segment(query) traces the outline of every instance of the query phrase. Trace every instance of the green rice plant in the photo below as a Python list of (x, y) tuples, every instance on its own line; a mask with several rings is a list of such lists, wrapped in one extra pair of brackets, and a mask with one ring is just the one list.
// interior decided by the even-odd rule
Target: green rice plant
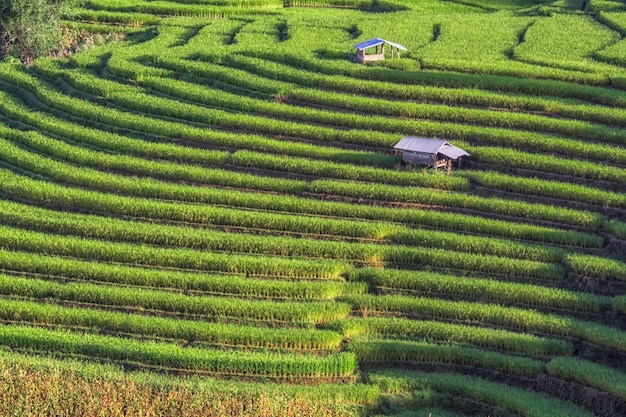
[(626, 313), (626, 296), (617, 296), (613, 298), (613, 308), (616, 312), (621, 313)]
[(144, 268), (51, 256), (25, 252), (0, 250), (0, 269), (18, 274), (25, 273), (36, 274), (81, 282), (86, 282), (138, 287), (170, 289), (197, 292), (207, 295), (233, 296), (243, 298), (302, 300), (331, 300), (345, 293), (362, 293), (366, 291), (366, 284), (352, 283), (344, 283), (337, 281), (295, 281), (279, 279), (252, 279), (239, 274), (206, 274), (169, 270)]
[(542, 393), (512, 387), (506, 384), (491, 382), (480, 378), (452, 373), (435, 373), (388, 371), (383, 371), (370, 374), (370, 382), (379, 386), (383, 392), (396, 394), (428, 389), (453, 395), (472, 399), (479, 402), (503, 407), (516, 414), (526, 417), (542, 417), (546, 416), (563, 417), (589, 417), (593, 414), (569, 402), (554, 398)]
[(282, 7), (282, 1), (270, 0), (246, 1), (239, 1), (239, 3), (222, 3), (218, 5), (212, 4), (184, 4), (165, 1), (152, 1), (138, 0), (131, 2), (112, 2), (100, 0), (90, 0), (89, 7), (96, 10), (103, 10), (119, 12), (148, 14), (172, 16), (184, 16), (218, 18), (227, 18), (240, 15), (271, 13), (271, 9)]
[(0, 275), (0, 294), (38, 299), (54, 299), (74, 303), (87, 303), (99, 306), (113, 306), (138, 311), (149, 310), (159, 313), (168, 313), (172, 315), (186, 315), (201, 316), (206, 320), (214, 320), (223, 319), (264, 322), (270, 323), (275, 322), (298, 325), (322, 322), (346, 317), (349, 312), (349, 306), (343, 303), (327, 302), (279, 302), (240, 300), (231, 298), (190, 296), (179, 293), (149, 289), (113, 287), (82, 283), (69, 283), (65, 284), (37, 279), (22, 278), (6, 275)]
[[(216, 416), (220, 414), (220, 403), (226, 397), (246, 401), (251, 399), (272, 398), (271, 402), (289, 399), (307, 399), (312, 403), (336, 404), (338, 416), (355, 416), (350, 406), (356, 405), (373, 406), (381, 394), (378, 388), (368, 384), (322, 383), (313, 385), (272, 383), (225, 379), (206, 376), (192, 376), (181, 378), (171, 374), (146, 372), (127, 372), (120, 366), (112, 364), (101, 364), (75, 358), (55, 358), (35, 354), (10, 352), (2, 350), (0, 354), (0, 365), (2, 372), (14, 379), (2, 386), (6, 392), (20, 383), (18, 375), (29, 375), (29, 380), (35, 382), (33, 396), (47, 392), (40, 401), (50, 406), (48, 388), (56, 393), (70, 394), (63, 386), (67, 381), (71, 384), (82, 381), (81, 390), (87, 397), (81, 397), (80, 393), (72, 392), (69, 403), (74, 405), (83, 404), (85, 400), (92, 401), (102, 392), (102, 405), (106, 408), (110, 387), (115, 393), (128, 392), (128, 404), (136, 404), (137, 387), (142, 395), (154, 398), (156, 393), (165, 397), (162, 404), (156, 403), (153, 409), (163, 411), (159, 406), (167, 404), (173, 397), (167, 394), (179, 395), (179, 401), (187, 401), (181, 410), (178, 400), (164, 409), (188, 412), (180, 417), (196, 415), (206, 405), (216, 401), (216, 406), (209, 411), (210, 415)], [(189, 397), (200, 401), (198, 408), (186, 409), (190, 404)], [(319, 412), (310, 415), (314, 416), (328, 415), (326, 407), (320, 407)], [(124, 415), (123, 404), (114, 408), (118, 416)], [(94, 393), (94, 382), (102, 384)], [(63, 407), (68, 403), (60, 403), (58, 409), (67, 410)], [(91, 408), (88, 402), (84, 408), (87, 413)], [(27, 405), (29, 397), (20, 399)], [(241, 410), (241, 404), (238, 405), (233, 410)], [(350, 413), (346, 414), (345, 406), (350, 408)], [(34, 373), (40, 377), (31, 380)], [(284, 410), (291, 410), (287, 404)], [(9, 405), (5, 410), (13, 408)], [(119, 387), (131, 388), (126, 390)]]
[[(306, 183), (302, 181), (266, 177), (220, 169), (209, 169), (199, 166), (191, 166), (174, 163), (148, 160), (141, 158), (122, 155), (113, 155), (88, 149), (79, 148), (34, 132), (16, 132), (5, 128), (0, 123), (0, 135), (13, 140), (41, 153), (77, 164), (81, 166), (104, 170), (109, 170), (127, 172), (134, 175), (146, 176), (160, 179), (195, 182), (200, 184), (215, 185), (292, 193), (300, 193), (306, 189)], [(217, 164), (225, 164), (229, 154), (220, 152), (221, 161)]]
[(306, 258), (338, 259), (368, 262), (373, 259), (380, 262), (412, 263), (416, 262), (438, 266), (482, 271), (525, 276), (534, 276), (546, 279), (559, 279), (565, 274), (560, 266), (533, 261), (517, 260), (513, 261), (506, 258), (431, 249), (415, 248), (397, 245), (382, 245), (325, 241), (317, 239), (265, 236), (252, 236), (247, 234), (218, 232), (179, 226), (157, 225), (71, 213), (58, 212), (0, 200), (0, 220), (3, 224), (46, 233), (69, 235), (86, 238), (104, 239), (108, 241), (147, 244), (163, 247), (178, 247), (209, 251), (216, 251), (230, 253), (249, 253)]
[(536, 360), (473, 348), (454, 345), (445, 345), (422, 342), (379, 340), (372, 341), (361, 341), (351, 342), (348, 347), (349, 352), (354, 352), (359, 362), (389, 364), (394, 363), (427, 363), (463, 365), (492, 370), (507, 374), (511, 374), (529, 378), (534, 378), (544, 371), (544, 363)]
[(79, 31), (85, 31), (92, 34), (99, 34), (106, 36), (125, 34), (133, 35), (143, 30), (143, 26), (128, 26), (115, 24), (93, 23), (63, 20), (62, 22), (63, 26), (71, 30)]
[(0, 247), (13, 250), (20, 250), (62, 256), (66, 256), (111, 262), (119, 262), (132, 265), (156, 266), (201, 271), (240, 273), (254, 275), (317, 279), (342, 280), (342, 275), (352, 267), (348, 264), (340, 261), (291, 259), (222, 253), (214, 253), (197, 250), (153, 247), (146, 245), (124, 243), (55, 235), (0, 226), (2, 233), (0, 237)]
[(400, 314), (411, 317), (442, 319), (474, 324), (495, 326), (521, 330), (527, 332), (537, 332), (559, 336), (571, 336), (580, 338), (600, 346), (608, 347), (622, 351), (626, 350), (626, 333), (616, 328), (596, 323), (578, 320), (563, 316), (541, 313), (532, 310), (488, 304), (457, 301), (437, 300), (420, 297), (411, 297), (392, 295), (377, 296), (371, 295), (347, 295), (339, 298), (343, 302), (351, 304), (354, 310), (359, 311), (362, 315), (391, 314)]
[(476, 346), (487, 349), (515, 352), (528, 355), (552, 356), (557, 355), (571, 355), (573, 351), (571, 343), (559, 339), (540, 337), (532, 334), (468, 325), (464, 325), (434, 321), (397, 318), (389, 318), (369, 317), (367, 318), (351, 318), (328, 322), (323, 324), (324, 328), (338, 332), (347, 338), (370, 337), (390, 339), (394, 338), (404, 340), (418, 340)]
[(72, 20), (83, 21), (94, 23), (109, 23), (117, 25), (140, 26), (145, 26), (158, 25), (163, 20), (151, 14), (129, 13), (112, 12), (103, 10), (93, 10), (85, 8), (75, 9)]
[[(382, 82), (390, 82), (400, 84), (406, 89), (405, 85), (430, 85), (449, 88), (470, 88), (512, 93), (532, 94), (584, 100), (595, 103), (624, 107), (624, 93), (600, 87), (608, 81), (606, 76), (543, 67), (520, 63), (507, 64), (498, 68), (498, 63), (472, 62), (474, 57), (469, 60), (441, 60), (436, 64), (439, 70), (432, 70), (427, 66), (420, 71), (407, 71), (382, 68), (373, 71), (353, 66), (338, 66), (308, 55), (272, 50), (246, 52), (258, 60), (248, 68), (253, 72), (264, 71), (271, 66), (272, 71), (267, 71), (271, 76), (285, 81), (296, 82), (299, 74), (305, 71), (316, 73), (319, 78), (331, 75), (344, 75), (359, 80), (377, 80), (376, 86)], [(223, 61), (228, 65), (236, 60), (238, 68), (245, 69), (241, 54), (234, 54)], [(500, 25), (499, 14), (482, 17), (491, 20), (492, 25)], [(463, 26), (457, 23), (457, 34), (463, 37)], [(293, 74), (291, 79), (283, 76), (282, 69), (288, 74)], [(467, 73), (474, 69), (482, 72), (478, 74)], [(378, 88), (369, 86), (368, 90), (378, 92)], [(529, 69), (533, 74), (523, 74), (524, 69)], [(265, 68), (259, 60), (268, 61)], [(578, 81), (591, 85), (577, 85)], [(308, 83), (311, 88), (315, 83)], [(496, 55), (500, 51), (493, 51)], [(451, 20), (450, 25), (455, 25)], [(503, 58), (508, 58), (502, 53)], [(521, 75), (533, 75), (527, 77)]]
[(434, 247), (465, 252), (484, 254), (531, 260), (541, 262), (553, 262), (558, 263), (562, 261), (566, 253), (563, 249), (546, 246), (536, 245), (508, 240), (500, 240), (493, 237), (486, 237), (463, 235), (424, 229), (411, 229), (407, 230), (400, 230), (390, 238), (395, 243), (414, 246)]
[[(336, 140), (345, 142), (377, 146), (390, 146), (397, 141), (397, 136), (380, 132), (385, 131), (430, 136), (444, 136), (450, 139), (473, 140), (482, 143), (496, 145), (510, 144), (513, 139), (516, 145), (524, 149), (536, 149), (568, 155), (589, 158), (610, 158), (612, 162), (622, 163), (626, 161), (626, 152), (614, 149), (610, 152), (607, 146), (574, 141), (569, 138), (548, 138), (539, 134), (493, 129), (485, 129), (459, 125), (428, 122), (414, 123), (410, 121), (392, 120), (376, 116), (364, 117), (356, 115), (347, 115), (312, 109), (286, 106), (279, 103), (267, 103), (252, 99), (233, 96), (226, 100), (231, 108), (248, 111), (252, 108), (255, 112), (276, 117), (296, 118), (297, 122), (288, 123), (278, 120), (241, 114), (235, 115), (226, 112), (174, 101), (145, 94), (142, 90), (125, 87), (120, 84), (93, 76), (86, 72), (73, 71), (64, 73), (77, 88), (102, 96), (125, 108), (155, 115), (163, 115), (163, 107), (168, 109), (167, 116), (213, 125), (258, 131), (259, 133), (300, 137), (324, 142)], [(223, 96), (227, 93), (213, 92), (205, 101), (213, 106), (225, 100), (216, 99), (215, 95)], [(197, 88), (187, 87), (183, 96), (201, 94)], [(352, 128), (350, 131), (333, 129), (326, 125), (344, 126)], [(299, 122), (318, 122), (315, 126)], [(378, 132), (371, 132), (363, 129), (374, 129)]]
[[(391, 128), (395, 131), (418, 134), (443, 134), (436, 124), (425, 124), (423, 120), (417, 125), (402, 120), (378, 118), (379, 114), (462, 123), (550, 132), (561, 135), (568, 135), (606, 142), (617, 143), (626, 143), (625, 135), (620, 129), (569, 120), (565, 121), (534, 115), (496, 112), (483, 110), (455, 108), (426, 104), (418, 105), (411, 103), (370, 99), (352, 95), (342, 95), (325, 91), (314, 90), (314, 104), (336, 107), (339, 102), (341, 108), (371, 113), (367, 118), (351, 115), (333, 114), (304, 107), (290, 107), (276, 102), (270, 103), (252, 98), (205, 89), (198, 89), (195, 85), (162, 78), (142, 80), (142, 84), (176, 97), (206, 105), (242, 111), (247, 111), (298, 120), (356, 128), (366, 128), (387, 131)], [(579, 150), (583, 147), (590, 151), (589, 144), (576, 144), (570, 139), (557, 139), (558, 145), (546, 144), (530, 135), (508, 131), (509, 141), (512, 136), (521, 147), (531, 146), (543, 148), (573, 156), (582, 156)], [(498, 131), (476, 133), (465, 130), (464, 139), (500, 143)], [(458, 126), (448, 125), (452, 132), (463, 128)], [(303, 97), (296, 92), (294, 98), (307, 100), (306, 95)], [(293, 90), (284, 93), (290, 99)], [(456, 138), (456, 134), (446, 131), (447, 136), (451, 134)], [(432, 126), (430, 131), (424, 130), (426, 126)]]
[(565, 259), (565, 264), (575, 272), (581, 275), (587, 275), (593, 277), (604, 279), (608, 279), (620, 281), (626, 281), (626, 264), (617, 260), (582, 254), (569, 253)]
[[(258, 74), (266, 77), (256, 78), (246, 86), (254, 91), (254, 83), (264, 84), (262, 80), (273, 81), (277, 78), (306, 87), (316, 87), (318, 89), (296, 90), (288, 83), (274, 87), (286, 94), (302, 94), (312, 100), (321, 95), (328, 99), (331, 95), (317, 90), (332, 90), (346, 93), (373, 96), (377, 99), (382, 98), (438, 102), (454, 106), (462, 105), (503, 108), (510, 110), (525, 110), (559, 114), (566, 117), (624, 126), (623, 110), (612, 106), (624, 106), (624, 98), (621, 92), (562, 83), (527, 79), (523, 80), (501, 77), (423, 71), (411, 72), (395, 72), (385, 69), (363, 73), (334, 70), (327, 65), (321, 66), (317, 61), (305, 60), (301, 57), (281, 57), (283, 63), (240, 55), (228, 56), (222, 63), (237, 71), (246, 70), (238, 79), (252, 79)], [(570, 100), (544, 96), (562, 96), (569, 97), (572, 92), (579, 93), (572, 97), (608, 105), (601, 107)], [(410, 103), (392, 102), (389, 107), (391, 112), (397, 106), (410, 106)], [(184, 70), (186, 65), (195, 68), (201, 66), (191, 61), (187, 61), (178, 68)], [(368, 75), (378, 77), (375, 81), (363, 80)], [(493, 89), (517, 93), (511, 94), (494, 92)], [(390, 79), (392, 75), (398, 77), (403, 76), (402, 80)], [(353, 96), (355, 104), (360, 103), (358, 96)], [(314, 68), (315, 72), (305, 70), (304, 66)], [(288, 67), (285, 61), (299, 68)], [(527, 117), (511, 115), (512, 119)], [(164, 63), (165, 68), (174, 69)]]
[(335, 332), (310, 329), (277, 329), (238, 325), (202, 322), (164, 318), (78, 308), (71, 308), (52, 305), (42, 305), (38, 303), (0, 299), (0, 320), (16, 323), (83, 329), (97, 329), (99, 333), (122, 334), (130, 334), (140, 337), (146, 336), (162, 338), (183, 340), (190, 343), (197, 342), (218, 347), (234, 347), (268, 349), (306, 350), (337, 350), (343, 338)]
[(470, 209), (486, 213), (495, 213), (508, 216), (540, 220), (544, 220), (585, 227), (597, 227), (602, 225), (606, 219), (602, 214), (592, 212), (517, 201), (500, 198), (486, 198), (467, 194), (450, 192), (444, 193), (415, 188), (410, 188), (381, 184), (361, 184), (353, 182), (344, 182), (328, 180), (316, 180), (311, 183), (309, 189), (314, 192), (322, 194), (327, 194), (384, 201), (413, 203), (422, 205)]
[(184, 348), (177, 345), (159, 342), (139, 341), (115, 337), (55, 330), (48, 330), (19, 326), (0, 326), (0, 343), (11, 348), (29, 349), (52, 352), (60, 351), (66, 354), (78, 354), (116, 361), (124, 361), (169, 368), (177, 368), (221, 374), (259, 376), (279, 378), (313, 378), (350, 376), (354, 371), (356, 366), (355, 356), (350, 353), (340, 353), (322, 356), (251, 352), (213, 350), (188, 347)]
[[(229, 153), (215, 150), (200, 151), (196, 148), (164, 143), (158, 143), (135, 139), (131, 137), (89, 128), (54, 117), (46, 113), (33, 110), (14, 96), (0, 90), (0, 111), (6, 116), (14, 120), (20, 121), (82, 144), (121, 153), (144, 157), (180, 162), (184, 162), (211, 165), (223, 165), (227, 163), (229, 158)], [(33, 137), (32, 132), (31, 135), (26, 137)]]
[[(252, 133), (302, 138), (322, 142), (343, 142), (374, 145), (383, 143), (390, 144), (397, 141), (397, 135), (372, 131), (363, 129), (342, 130), (317, 124), (287, 121), (246, 113), (234, 113), (219, 109), (213, 109), (145, 93), (142, 89), (124, 86), (123, 84), (100, 78), (77, 70), (64, 74), (76, 88), (105, 98), (128, 112), (139, 112), (143, 115), (172, 118), (182, 121), (198, 123), (202, 126), (213, 126), (228, 129), (244, 130)], [(111, 114), (119, 112), (106, 109), (97, 112), (89, 109), (90, 118), (103, 122), (112, 123)], [(343, 122), (348, 118), (331, 112), (326, 112), (326, 118), (338, 118)], [(36, 86), (38, 98), (48, 102), (52, 100), (42, 95), (42, 89)], [(65, 97), (65, 101), (73, 104), (74, 111), (79, 100)], [(306, 114), (315, 114), (316, 110), (305, 110)], [(381, 119), (379, 123), (384, 124), (387, 119)], [(91, 107), (100, 107), (92, 103)], [(86, 116), (84, 109), (82, 117)]]
[[(73, 207), (94, 212), (197, 223), (239, 226), (272, 230), (288, 230), (301, 232), (381, 239), (396, 233), (399, 229), (388, 222), (398, 222), (410, 225), (424, 225), (437, 228), (530, 240), (580, 247), (602, 247), (603, 238), (591, 234), (482, 218), (481, 217), (424, 210), (402, 210), (370, 206), (263, 195), (255, 195), (227, 190), (212, 194), (212, 202), (230, 206), (226, 208), (164, 202), (97, 192), (66, 187), (17, 175), (0, 167), (0, 189), (9, 196), (48, 205), (53, 200), (58, 207)], [(338, 219), (324, 219), (317, 217), (258, 212), (247, 210), (237, 210), (232, 207), (242, 207), (260, 210), (268, 210), (334, 217)], [(387, 222), (379, 223), (348, 220), (349, 219), (362, 219)]]
[(492, 301), (510, 304), (518, 304), (530, 306), (594, 313), (600, 313), (609, 309), (611, 304), (611, 298), (596, 295), (534, 285), (503, 282), (489, 279), (470, 278), (419, 271), (403, 271), (368, 269), (356, 269), (349, 273), (348, 279), (366, 282), (372, 287), (382, 290), (410, 291), (420, 294), (467, 297), (481, 301)]
[(19, 94), (25, 98), (29, 105), (41, 106), (41, 102), (69, 113), (75, 117), (86, 118), (90, 120), (90, 124), (97, 123), (103, 124), (109, 128), (117, 127), (176, 140), (185, 140), (217, 146), (234, 147), (259, 151), (280, 153), (291, 155), (329, 159), (339, 162), (368, 163), (372, 162), (384, 166), (393, 166), (397, 162), (397, 158), (370, 152), (354, 151), (349, 151), (303, 143), (288, 142), (255, 135), (246, 135), (223, 132), (200, 128), (188, 124), (161, 120), (132, 113), (125, 112), (112, 108), (97, 107), (87, 101), (64, 95), (40, 81), (15, 71), (6, 71), (4, 66), (0, 68), (0, 73), (6, 75), (5, 81), (10, 81), (21, 88), (33, 88), (37, 92), (36, 96), (21, 89)]
[(591, 60), (591, 56), (594, 52), (618, 41), (620, 37), (618, 33), (595, 21), (590, 16), (571, 14), (555, 14), (547, 18), (540, 19), (527, 29), (524, 38), (524, 42), (514, 49), (513, 58), (522, 61), (542, 65), (574, 70), (598, 72), (603, 71), (611, 73), (618, 71), (613, 67), (600, 64)]
[(465, 171), (459, 172), (459, 174), (484, 187), (522, 194), (543, 196), (551, 198), (557, 198), (572, 201), (578, 201), (603, 207), (615, 207), (626, 208), (626, 196), (622, 193), (606, 191), (590, 187), (573, 184), (551, 181), (534, 178), (525, 178), (493, 172), (483, 171)]
[(593, 363), (589, 361), (576, 358), (560, 357), (556, 357), (549, 362), (546, 367), (549, 374), (562, 379), (571, 380), (575, 381), (611, 394), (623, 400), (626, 400), (626, 374), (615, 369)]
[(468, 191), (470, 182), (464, 181), (457, 181), (459, 177), (445, 176), (441, 174), (433, 174), (424, 171), (414, 172), (405, 172), (379, 169), (381, 168), (362, 167), (349, 164), (341, 164), (330, 162), (318, 161), (302, 158), (295, 158), (248, 151), (237, 151), (232, 154), (231, 163), (238, 166), (257, 168), (316, 176), (320, 177), (393, 184), (407, 186), (426, 187), (447, 190), (455, 190)]
[(611, 219), (613, 220), (610, 220), (604, 224), (605, 228), (606, 228), (616, 236), (621, 239), (626, 239), (626, 223), (620, 221), (615, 219)]
[[(299, 104), (319, 105), (347, 111), (416, 119), (425, 119), (485, 126), (493, 126), (550, 133), (575, 137), (582, 137), (603, 142), (618, 143), (625, 143), (624, 133), (619, 129), (577, 120), (568, 119), (566, 120), (533, 114), (510, 111), (505, 112), (462, 107), (463, 103), (454, 102), (451, 97), (445, 105), (429, 103), (419, 103), (370, 97), (308, 88), (293, 88), (284, 93), (290, 100), (294, 100)], [(473, 104), (494, 107), (499, 104), (506, 109), (516, 110), (516, 106), (526, 106), (531, 110), (540, 109), (549, 113), (561, 111), (567, 116), (567, 109), (576, 107), (563, 102), (540, 104), (524, 98), (517, 101), (513, 98), (509, 101), (494, 96), (495, 103), (490, 102), (488, 94), (481, 91), (478, 95), (485, 96), (484, 102), (477, 98), (467, 99), (467, 105)], [(424, 97), (415, 97), (424, 100), (436, 99), (436, 93), (428, 92)], [(448, 93), (455, 96), (457, 92)], [(437, 99), (446, 102), (445, 98)]]
[(504, 168), (517, 168), (527, 170), (534, 170), (542, 172), (548, 172), (576, 177), (609, 181), (622, 185), (626, 183), (626, 176), (622, 168), (597, 163), (589, 161), (557, 157), (515, 150), (504, 147), (473, 146), (468, 149), (472, 153), (472, 157), (479, 161), (497, 165)]

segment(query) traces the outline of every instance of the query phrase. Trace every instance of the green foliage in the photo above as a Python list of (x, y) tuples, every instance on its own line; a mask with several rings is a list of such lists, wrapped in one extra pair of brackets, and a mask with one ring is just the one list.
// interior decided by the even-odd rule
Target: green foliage
[(431, 299), (422, 297), (412, 297), (393, 295), (374, 296), (375, 295), (347, 295), (340, 298), (343, 302), (351, 304), (353, 308), (365, 316), (372, 315), (395, 315), (400, 314), (406, 317), (424, 319), (446, 319), (464, 323), (498, 326), (529, 332), (540, 332), (553, 335), (578, 337), (596, 344), (624, 351), (626, 347), (626, 333), (613, 327), (574, 319), (564, 316), (540, 313), (533, 310), (482, 303), (477, 303)]
[(547, 365), (547, 370), (549, 374), (562, 379), (572, 380), (614, 395), (622, 400), (626, 400), (626, 374), (615, 369), (593, 363), (588, 361), (575, 358), (558, 357), (551, 360)]
[(133, 362), (140, 362), (158, 367), (186, 369), (224, 375), (261, 376), (286, 379), (293, 378), (346, 377), (354, 372), (356, 364), (355, 356), (350, 353), (341, 353), (322, 356), (215, 350), (188, 347), (184, 348), (177, 345), (159, 342), (141, 341), (91, 334), (17, 326), (0, 326), (0, 344), (13, 348), (46, 351), (62, 351), (68, 354), (78, 354), (87, 355), (106, 360)]
[(465, 325), (434, 321), (413, 319), (368, 317), (369, 318), (352, 318), (333, 321), (324, 324), (324, 328), (339, 332), (348, 338), (360, 338), (367, 337), (408, 340), (423, 340), (431, 342), (440, 342), (464, 345), (470, 345), (488, 349), (515, 352), (523, 354), (544, 356), (559, 355), (570, 355), (573, 349), (570, 343), (558, 339), (541, 337), (531, 334), (471, 325)]
[(477, 401), (504, 407), (520, 416), (531, 417), (557, 416), (562, 417), (589, 417), (593, 414), (571, 403), (549, 397), (544, 394), (518, 388), (514, 388), (504, 384), (487, 381), (483, 379), (464, 375), (450, 373), (446, 374), (440, 373), (431, 374), (419, 372), (408, 372), (388, 371), (370, 374), (370, 382), (379, 386), (383, 392), (398, 393), (415, 391), (430, 388), (436, 391), (473, 399)]
[(22, 278), (0, 274), (0, 294), (39, 299), (54, 299), (77, 304), (83, 303), (120, 308), (129, 311), (137, 311), (148, 310), (154, 313), (167, 314), (174, 316), (188, 316), (205, 320), (218, 320), (222, 319), (266, 323), (282, 323), (286, 325), (302, 325), (345, 318), (349, 311), (349, 306), (343, 303), (325, 302), (279, 302), (244, 300), (218, 297), (189, 296), (181, 293), (150, 289), (129, 288), (81, 283), (71, 283), (65, 284), (37, 279)]
[(492, 280), (438, 274), (427, 272), (399, 271), (368, 269), (358, 269), (349, 274), (350, 279), (363, 281), (383, 291), (387, 290), (406, 291), (411, 293), (426, 294), (435, 296), (454, 296), (467, 297), (473, 300), (489, 301), (568, 310), (598, 313), (610, 309), (610, 298), (588, 294), (525, 284), (509, 283)]
[(6, 322), (52, 326), (61, 326), (78, 330), (87, 329), (105, 334), (144, 336), (160, 339), (175, 339), (203, 346), (207, 345), (220, 348), (239, 347), (280, 350), (280, 349), (301, 351), (310, 350), (336, 350), (341, 342), (341, 336), (328, 331), (308, 329), (272, 329), (241, 325), (213, 323), (204, 323), (196, 321), (144, 316), (132, 314), (77, 308), (70, 308), (52, 305), (42, 305), (37, 303), (2, 299), (0, 303), (0, 319)]
[(420, 342), (375, 340), (373, 341), (357, 341), (349, 344), (349, 351), (354, 352), (360, 362), (366, 362), (381, 363), (386, 365), (397, 362), (401, 364), (415, 362), (420, 363), (455, 364), (471, 366), (498, 371), (504, 373), (533, 378), (538, 376), (543, 370), (544, 366), (542, 362), (526, 358), (507, 355), (480, 349), (464, 347), (453, 345), (442, 345)]
[(64, 48), (69, 34), (64, 32), (59, 19), (68, 14), (81, 0), (1, 0), (0, 5), (0, 57), (13, 56), (17, 57), (26, 64), (32, 64), (35, 58), (46, 55)]

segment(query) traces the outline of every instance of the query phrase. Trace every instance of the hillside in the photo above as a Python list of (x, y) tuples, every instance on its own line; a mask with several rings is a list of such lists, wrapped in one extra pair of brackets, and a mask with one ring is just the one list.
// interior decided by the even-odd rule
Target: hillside
[[(90, 0), (64, 23), (92, 44), (68, 58), (38, 58), (32, 67), (6, 62), (0, 64), (0, 375), (0, 415), (363, 416), (626, 416), (626, 6), (622, 1), (444, 0)], [(404, 136), (443, 138), (472, 154), (452, 173), (404, 166), (392, 147)], [(404, 45), (408, 51), (370, 66), (356, 63), (354, 44), (377, 37)]]

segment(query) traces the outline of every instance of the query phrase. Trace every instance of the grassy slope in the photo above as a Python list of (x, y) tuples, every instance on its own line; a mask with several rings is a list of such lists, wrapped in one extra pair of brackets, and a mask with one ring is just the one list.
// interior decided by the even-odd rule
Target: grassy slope
[[(186, 1), (92, 0), (68, 24), (99, 32), (124, 31), (126, 39), (92, 48), (64, 60), (41, 59), (30, 70), (7, 64), (0, 65), (0, 172), (1, 222), (0, 345), (17, 352), (0, 355), (2, 413), (26, 415), (83, 414), (86, 409), (114, 415), (355, 415), (360, 414), (437, 415), (618, 415), (624, 411), (626, 325), (622, 318), (626, 276), (624, 229), (626, 93), (620, 89), (626, 70), (614, 63), (625, 62), (621, 47), (626, 11), (615, 1), (378, 1), (302, 1), (285, 8), (277, 1)], [(422, 170), (398, 171), (388, 149), (405, 134), (444, 137), (472, 152), (471, 165), (451, 177)], [(401, 58), (366, 67), (350, 63), (353, 44), (377, 36), (401, 43), (410, 50)], [(386, 372), (389, 368), (427, 370), (430, 374)], [(113, 362), (113, 369), (92, 362)]]

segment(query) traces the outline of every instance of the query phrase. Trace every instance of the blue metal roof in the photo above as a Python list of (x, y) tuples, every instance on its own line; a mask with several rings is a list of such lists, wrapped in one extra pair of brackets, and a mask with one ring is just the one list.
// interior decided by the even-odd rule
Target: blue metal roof
[(375, 38), (359, 43), (353, 46), (358, 50), (362, 50), (381, 45), (385, 43), (384, 39), (378, 38)]
[(355, 48), (360, 51), (366, 49), (384, 44), (387, 44), (393, 47), (397, 48), (401, 50), (407, 51), (407, 48), (399, 44), (392, 42), (379, 38), (374, 38), (354, 45)]

